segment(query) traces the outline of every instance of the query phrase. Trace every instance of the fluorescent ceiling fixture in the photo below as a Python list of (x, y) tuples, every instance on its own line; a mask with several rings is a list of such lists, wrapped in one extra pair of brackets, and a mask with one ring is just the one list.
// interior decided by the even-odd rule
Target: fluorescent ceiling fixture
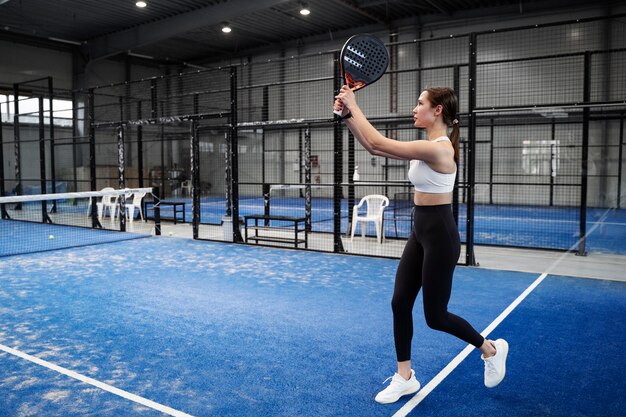
[(145, 8), (147, 5), (148, 4), (144, 1), (137, 1), (136, 4), (137, 7), (141, 8)]
[(311, 13), (309, 8), (308, 7), (304, 5), (300, 11), (300, 14), (305, 16), (310, 14)]
[(221, 30), (223, 30), (221, 31), (225, 33), (229, 33), (233, 30), (228, 25), (224, 25)]
[(54, 41), (69, 44), (80, 46), (81, 44), (81, 42), (69, 40), (58, 38), (52, 37), (47, 38), (52, 41)]

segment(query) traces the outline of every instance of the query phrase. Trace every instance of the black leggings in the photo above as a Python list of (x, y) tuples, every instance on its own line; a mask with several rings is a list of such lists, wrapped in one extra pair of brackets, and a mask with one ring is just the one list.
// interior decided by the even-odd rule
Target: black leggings
[(451, 292), (453, 273), (460, 254), (460, 239), (450, 204), (431, 206), (415, 206), (413, 227), (399, 264), (396, 277), (392, 303), (395, 347), (398, 361), (405, 361), (410, 359), (413, 330), (412, 310), (419, 291), (423, 287), (423, 298), (425, 321), (430, 328), (446, 332), (455, 336), (478, 348), (483, 344), (484, 339), (467, 321), (446, 311)]

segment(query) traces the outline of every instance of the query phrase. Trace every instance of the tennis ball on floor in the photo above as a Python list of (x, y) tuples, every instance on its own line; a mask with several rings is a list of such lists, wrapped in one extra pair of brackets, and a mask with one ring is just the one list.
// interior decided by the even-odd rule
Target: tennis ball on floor
[(169, 232), (168, 234), (169, 236), (173, 236), (173, 232)]
[(52, 240), (54, 239), (54, 236), (53, 235), (49, 235), (49, 239)]

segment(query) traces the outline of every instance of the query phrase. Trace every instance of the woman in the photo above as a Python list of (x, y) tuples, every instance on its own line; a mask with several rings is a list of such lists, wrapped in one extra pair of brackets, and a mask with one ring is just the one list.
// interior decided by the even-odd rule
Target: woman
[[(393, 403), (402, 396), (419, 391), (420, 385), (411, 366), (410, 357), (413, 332), (412, 309), (419, 290), (423, 290), (424, 313), (427, 324), (431, 328), (449, 333), (480, 349), (485, 366), (484, 383), (489, 389), (499, 384), (505, 376), (508, 345), (504, 339), (490, 341), (481, 336), (467, 321), (446, 311), (451, 292), (453, 273), (460, 254), (460, 238), (451, 210), (452, 194), (457, 168), (459, 149), (459, 123), (457, 117), (457, 99), (453, 90), (443, 87), (426, 88), (421, 94), (413, 111), (414, 127), (426, 129), (428, 140), (403, 142), (386, 138), (369, 123), (356, 102), (354, 93), (345, 85), (336, 97), (334, 110), (342, 110), (342, 118), (363, 147), (372, 154), (389, 158), (411, 161), (408, 177), (414, 186), (414, 221), (412, 230), (398, 266), (392, 302), (394, 337), (397, 360), (397, 372), (392, 376), (390, 385), (376, 395), (375, 400), (380, 403)], [(452, 128), (450, 139), (447, 132), (448, 127)]]

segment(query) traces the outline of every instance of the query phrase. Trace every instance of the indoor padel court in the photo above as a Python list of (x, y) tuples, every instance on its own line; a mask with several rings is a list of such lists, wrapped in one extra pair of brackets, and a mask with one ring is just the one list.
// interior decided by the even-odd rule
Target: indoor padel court
[(626, 414), (626, 8), (617, 0), (312, 0), (110, 0), (105, 2), (0, 0), (0, 417), (462, 417), (480, 415), (515, 417), (601, 417)]

